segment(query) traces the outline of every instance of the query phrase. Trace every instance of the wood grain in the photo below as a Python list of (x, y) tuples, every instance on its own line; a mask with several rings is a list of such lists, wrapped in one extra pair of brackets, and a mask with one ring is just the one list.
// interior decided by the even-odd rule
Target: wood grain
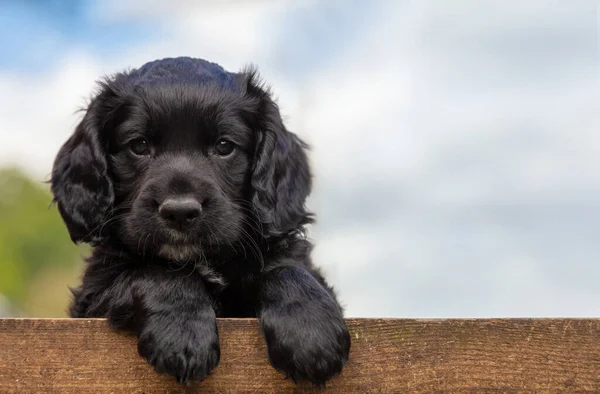
[(316, 389), (307, 384), (295, 385), (270, 367), (266, 357), (266, 350), (255, 319), (222, 319), (218, 322), (221, 345), (221, 362), (212, 375), (204, 381), (180, 387), (170, 376), (158, 375), (137, 355), (135, 338), (109, 329), (103, 319), (0, 319), (0, 393), (54, 392), (67, 393), (179, 393), (192, 392), (215, 393), (264, 393), (337, 392), (346, 393), (451, 392), (589, 392), (600, 393), (600, 319), (458, 319), (436, 320), (392, 319), (347, 319), (353, 340), (350, 359), (341, 376), (336, 377), (323, 389)]

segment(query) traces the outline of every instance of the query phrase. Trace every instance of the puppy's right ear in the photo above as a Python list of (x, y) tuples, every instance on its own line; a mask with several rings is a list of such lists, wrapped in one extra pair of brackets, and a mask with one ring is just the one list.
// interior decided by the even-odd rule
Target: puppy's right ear
[(108, 218), (114, 204), (114, 195), (113, 184), (108, 172), (106, 152), (107, 148), (102, 138), (102, 134), (106, 128), (111, 126), (112, 121), (118, 109), (122, 105), (122, 101), (108, 83), (102, 83), (100, 92), (91, 102), (84, 117), (71, 136), (61, 148), (54, 162), (51, 179), (51, 190), (60, 213), (69, 231), (71, 238), (75, 243), (84, 242), (95, 244), (101, 243), (106, 237), (102, 232), (103, 224)]

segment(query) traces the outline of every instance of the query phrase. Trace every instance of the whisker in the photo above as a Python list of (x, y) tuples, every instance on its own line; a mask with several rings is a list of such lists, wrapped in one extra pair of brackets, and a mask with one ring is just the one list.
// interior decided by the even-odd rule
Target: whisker
[[(264, 256), (263, 256), (259, 246), (249, 233), (247, 231), (237, 224), (233, 225), (237, 227), (236, 228), (245, 239), (249, 242), (249, 246), (252, 246), (251, 249), (255, 258), (260, 262), (261, 266), (261, 271), (264, 267)], [(242, 242), (242, 246), (244, 245)]]
[(146, 243), (149, 238), (150, 238), (151, 234), (152, 233), (148, 233), (148, 234), (145, 239), (143, 245), (142, 253), (143, 257), (145, 257), (146, 249)]

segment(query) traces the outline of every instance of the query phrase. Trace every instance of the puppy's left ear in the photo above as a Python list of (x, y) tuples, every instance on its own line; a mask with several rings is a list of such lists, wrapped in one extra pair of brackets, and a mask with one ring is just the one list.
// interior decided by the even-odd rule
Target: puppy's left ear
[(114, 201), (114, 193), (112, 181), (108, 173), (108, 168), (106, 156), (106, 147), (101, 138), (101, 133), (108, 126), (110, 117), (118, 104), (118, 98), (108, 84), (101, 84), (101, 91), (91, 102), (84, 117), (71, 136), (61, 148), (54, 162), (51, 180), (51, 190), (60, 213), (69, 231), (71, 238), (75, 243), (84, 242), (95, 244), (101, 243), (105, 238), (101, 230)]
[(312, 183), (310, 170), (306, 152), (308, 146), (296, 135), (285, 128), (277, 105), (272, 99), (267, 89), (259, 83), (256, 70), (251, 69), (240, 74), (244, 83), (245, 94), (255, 100), (256, 108), (254, 125), (257, 130), (254, 159), (251, 180), (251, 184), (254, 194), (252, 202), (262, 224), (265, 237), (280, 236), (294, 232), (302, 231), (304, 225), (312, 222), (312, 215), (307, 210), (305, 205), (306, 199), (311, 191)]

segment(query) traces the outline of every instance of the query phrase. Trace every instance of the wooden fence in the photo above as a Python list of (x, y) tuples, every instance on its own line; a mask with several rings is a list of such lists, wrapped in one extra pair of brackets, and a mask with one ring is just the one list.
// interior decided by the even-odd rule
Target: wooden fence
[(347, 319), (353, 342), (349, 361), (342, 374), (331, 380), (324, 389), (317, 389), (308, 384), (296, 385), (271, 368), (266, 357), (266, 350), (255, 319), (220, 319), (218, 323), (221, 347), (221, 362), (210, 377), (203, 381), (181, 386), (168, 376), (156, 374), (137, 353), (135, 338), (109, 329), (103, 319), (0, 319), (0, 393), (36, 393), (40, 392), (83, 393), (109, 392), (116, 393), (192, 392), (213, 393), (246, 392), (258, 393), (327, 392), (351, 393), (486, 392), (583, 392), (600, 393), (600, 319)]

